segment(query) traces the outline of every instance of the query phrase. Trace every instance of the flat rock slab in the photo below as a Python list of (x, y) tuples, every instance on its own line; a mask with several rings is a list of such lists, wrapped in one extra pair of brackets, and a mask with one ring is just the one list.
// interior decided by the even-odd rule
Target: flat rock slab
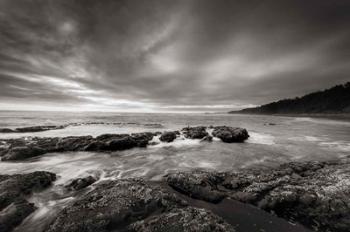
[(285, 219), (298, 222), (309, 228), (320, 231), (349, 231), (350, 227), (350, 159), (346, 158), (338, 161), (320, 162), (290, 163), (281, 166), (275, 169), (251, 170), (243, 170), (239, 172), (205, 172), (201, 171), (189, 172), (182, 172), (170, 174), (166, 177), (167, 182), (172, 188), (193, 198), (215, 203), (220, 201), (225, 197), (231, 198), (242, 202), (251, 204)]

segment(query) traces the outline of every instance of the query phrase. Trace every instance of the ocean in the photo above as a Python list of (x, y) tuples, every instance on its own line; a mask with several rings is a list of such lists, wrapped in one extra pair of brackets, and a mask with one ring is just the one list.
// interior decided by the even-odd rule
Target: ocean
[(35, 223), (42, 223), (40, 218), (52, 216), (75, 197), (62, 192), (62, 187), (74, 178), (92, 175), (101, 180), (134, 177), (141, 177), (153, 181), (159, 181), (167, 173), (197, 169), (224, 171), (258, 167), (275, 167), (283, 163), (295, 161), (326, 160), (344, 157), (350, 154), (350, 121), (305, 117), (268, 116), (258, 115), (220, 114), (158, 114), (124, 113), (85, 113), (49, 112), (0, 112), (0, 128), (12, 128), (41, 125), (70, 125), (63, 129), (32, 133), (0, 133), (0, 140), (4, 139), (35, 136), (42, 137), (56, 137), (89, 135), (96, 136), (108, 133), (125, 133), (179, 130), (184, 127), (191, 126), (199, 126), (222, 125), (247, 128), (250, 138), (244, 143), (223, 143), (219, 141), (207, 142), (201, 142), (197, 140), (191, 140), (180, 137), (171, 143), (165, 143), (159, 142), (146, 148), (137, 148), (109, 153), (79, 152), (51, 153), (23, 161), (9, 162), (0, 162), (0, 174), (11, 174), (26, 173), (36, 171), (49, 171), (57, 174), (58, 178), (53, 187), (48, 190), (33, 195), (30, 200), (40, 207), (16, 230), (24, 232), (23, 228), (31, 228), (35, 230), (39, 228)]

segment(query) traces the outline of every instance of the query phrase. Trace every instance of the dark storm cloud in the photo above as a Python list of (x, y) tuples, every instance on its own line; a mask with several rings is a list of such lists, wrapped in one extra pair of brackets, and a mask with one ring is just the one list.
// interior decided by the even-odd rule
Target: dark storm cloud
[(18, 104), (18, 107), (39, 105), (44, 108), (58, 105), (69, 109), (78, 106), (83, 109), (128, 110), (215, 110), (223, 108), (238, 108), (302, 94), (349, 80), (350, 62), (350, 24), (350, 2), (346, 0), (325, 1), (313, 0), (269, 0), (263, 1), (213, 0), (149, 0), (145, 1), (135, 0), (73, 0), (0, 0), (0, 107)]

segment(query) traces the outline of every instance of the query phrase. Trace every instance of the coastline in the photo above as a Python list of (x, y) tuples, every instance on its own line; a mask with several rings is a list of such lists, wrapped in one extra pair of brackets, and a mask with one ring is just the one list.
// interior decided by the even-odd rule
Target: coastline
[(281, 113), (276, 114), (260, 113), (248, 113), (242, 112), (236, 111), (238, 112), (228, 112), (228, 114), (233, 114), (248, 115), (252, 115), (273, 116), (292, 117), (305, 117), (322, 118), (326, 119), (339, 120), (350, 121), (350, 113), (303, 113), (301, 114), (295, 113), (279, 114)]

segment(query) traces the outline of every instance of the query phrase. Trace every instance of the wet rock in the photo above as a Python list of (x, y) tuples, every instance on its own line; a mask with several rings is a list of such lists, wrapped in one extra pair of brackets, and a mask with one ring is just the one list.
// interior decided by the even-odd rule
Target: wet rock
[(199, 127), (187, 127), (182, 129), (182, 131), (184, 134), (186, 138), (195, 139), (202, 139), (207, 136), (208, 136), (208, 134), (206, 130), (206, 127), (202, 126), (197, 126)]
[(88, 176), (84, 178), (79, 178), (75, 179), (69, 184), (64, 187), (68, 189), (69, 190), (76, 190), (76, 191), (84, 188), (88, 186), (89, 186), (95, 182), (96, 182), (96, 180), (95, 178), (91, 176)]
[(177, 133), (175, 132), (163, 132), (159, 139), (161, 140), (159, 141), (165, 142), (169, 142), (167, 143), (174, 141), (176, 139), (177, 135)]
[(21, 133), (28, 132), (40, 132), (49, 130), (53, 130), (62, 129), (66, 127), (67, 126), (62, 125), (60, 126), (34, 126), (28, 127), (16, 128), (15, 131), (18, 132), (23, 132)]
[(68, 137), (60, 138), (57, 143), (56, 146), (56, 151), (81, 151), (89, 144), (93, 141), (93, 137), (91, 136), (70, 136)]
[(107, 146), (105, 142), (97, 141), (93, 141), (87, 145), (83, 150), (86, 151), (99, 151), (106, 150), (106, 146)]
[(156, 134), (154, 133), (149, 132), (145, 132), (143, 133), (135, 133), (131, 134), (132, 138), (136, 141), (137, 145), (137, 147), (146, 147)]
[(0, 128), (0, 133), (24, 133), (35, 132), (39, 132), (51, 130), (63, 129), (68, 126), (66, 125), (61, 125), (57, 126), (38, 126), (22, 127), (14, 129), (6, 128)]
[(123, 138), (110, 140), (110, 141), (106, 143), (106, 145), (105, 150), (112, 151), (124, 150), (132, 148), (137, 146), (137, 142), (131, 137), (129, 136)]
[(166, 176), (166, 180), (169, 186), (170, 186), (176, 190), (189, 196), (196, 199), (199, 199), (214, 203), (220, 202), (226, 195), (225, 193), (218, 191), (217, 186), (216, 188), (216, 183), (223, 181), (223, 180), (220, 176), (215, 174), (198, 171), (197, 172), (187, 173), (178, 173), (170, 174)]
[(243, 170), (239, 172), (226, 172), (222, 173), (212, 172), (184, 172), (169, 174), (166, 178), (168, 184), (175, 189), (191, 197), (211, 202), (215, 202), (220, 200), (220, 194), (236, 200), (254, 205), (268, 212), (275, 214), (288, 220), (298, 222), (312, 229), (320, 231), (336, 231), (342, 232), (349, 231), (350, 225), (350, 201), (349, 197), (350, 191), (350, 159), (346, 158), (338, 161), (324, 162), (286, 163), (275, 169), (267, 169)]
[(26, 174), (6, 175), (0, 175), (0, 231), (11, 231), (14, 227), (18, 225), (30, 214), (35, 210), (35, 206), (31, 203), (27, 202), (24, 198), (29, 195), (34, 191), (38, 191), (50, 186), (52, 182), (56, 179), (56, 175), (52, 173), (46, 172), (34, 172)]
[(18, 160), (25, 159), (41, 155), (47, 152), (39, 147), (33, 146), (23, 146), (21, 147), (14, 147), (6, 151), (7, 152), (3, 154), (1, 160), (4, 161)]
[(214, 231), (219, 232), (234, 232), (235, 230), (232, 226), (216, 215), (204, 209), (200, 209), (191, 207), (187, 207), (185, 208), (178, 208), (174, 209), (169, 212), (149, 218), (145, 220), (134, 223), (129, 227), (130, 231), (139, 232), (166, 232), (171, 231), (194, 232), (210, 232)]
[(33, 203), (29, 203), (29, 202), (23, 199), (19, 199), (21, 200), (17, 200), (8, 206), (0, 212), (0, 231), (3, 232), (7, 232), (11, 231), (18, 225), (29, 215), (33, 212), (36, 208)]
[(218, 127), (214, 127), (214, 129), (212, 133), (213, 136), (220, 138), (223, 142), (227, 143), (240, 142), (244, 142), (247, 138), (248, 140), (249, 135), (246, 129), (240, 128), (236, 128), (224, 126), (216, 126)]
[(159, 186), (147, 184), (142, 179), (125, 179), (123, 180), (109, 181), (98, 184), (95, 189), (62, 210), (48, 227), (46, 231), (52, 232), (61, 231), (79, 232), (82, 231), (121, 231), (133, 222), (143, 219), (157, 212), (166, 212), (177, 207), (182, 207), (186, 205), (185, 203), (163, 189)]
[(14, 133), (15, 131), (15, 130), (8, 128), (0, 128), (0, 133)]
[(201, 142), (212, 142), (213, 138), (212, 136), (208, 135), (204, 137), (201, 139)]
[(0, 152), (3, 161), (20, 160), (44, 154), (50, 152), (80, 151), (92, 151), (103, 152), (116, 151), (134, 148), (135, 147), (146, 147), (155, 134), (146, 132), (144, 133), (136, 133), (131, 135), (125, 134), (105, 134), (94, 138), (91, 136), (73, 136), (58, 138), (55, 137), (51, 138), (29, 137), (25, 139), (22, 138), (18, 139), (10, 139), (1, 141), (9, 145), (5, 148), (1, 148)]

